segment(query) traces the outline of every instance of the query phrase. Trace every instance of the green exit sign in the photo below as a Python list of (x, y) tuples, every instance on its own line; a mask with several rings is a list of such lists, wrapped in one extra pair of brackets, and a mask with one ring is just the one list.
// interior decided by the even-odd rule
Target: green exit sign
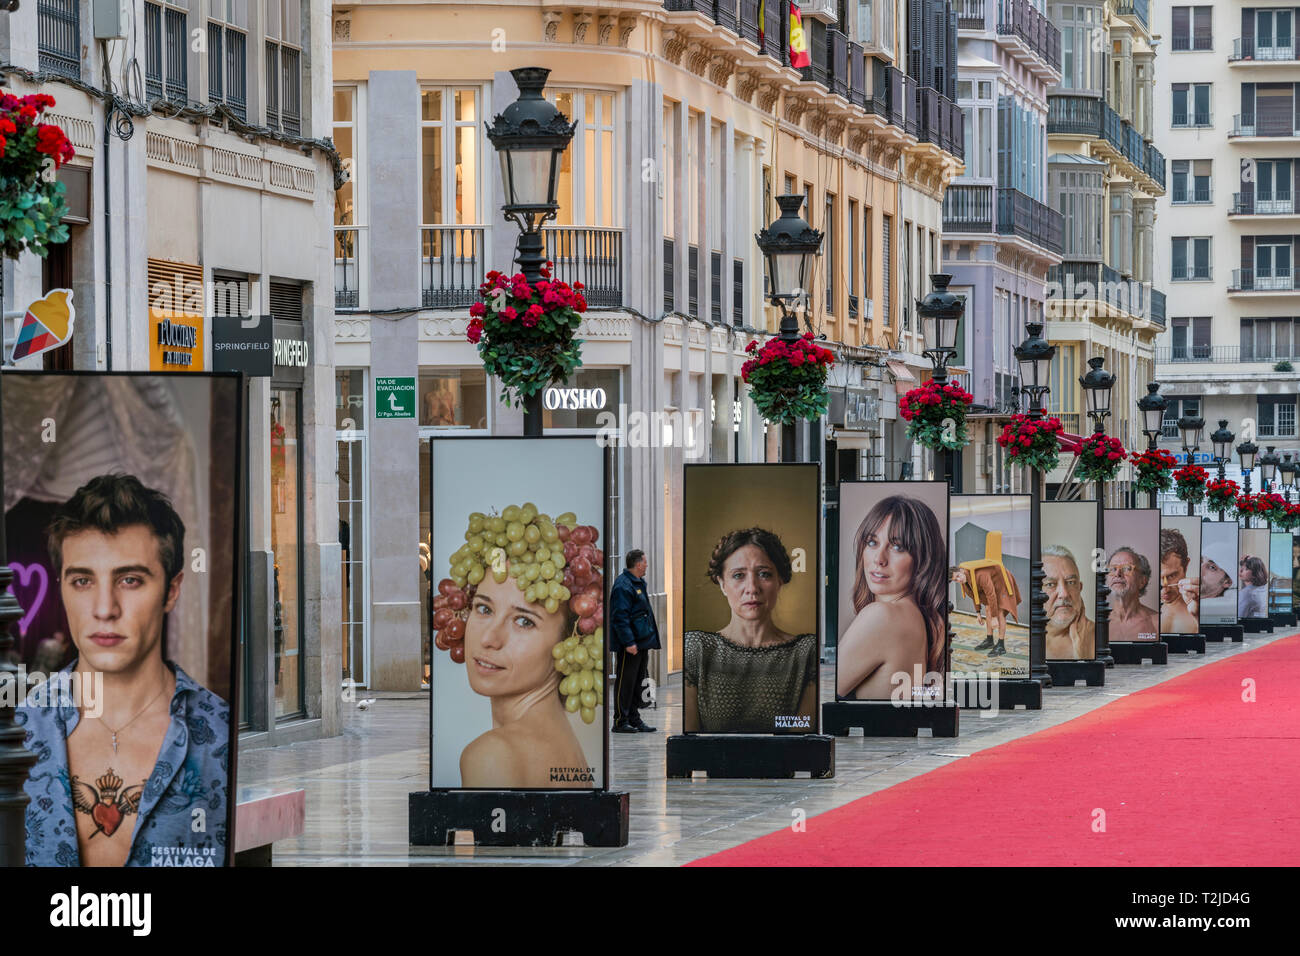
[(416, 395), (416, 379), (412, 377), (376, 377), (375, 382), (375, 418), (380, 419), (415, 419)]

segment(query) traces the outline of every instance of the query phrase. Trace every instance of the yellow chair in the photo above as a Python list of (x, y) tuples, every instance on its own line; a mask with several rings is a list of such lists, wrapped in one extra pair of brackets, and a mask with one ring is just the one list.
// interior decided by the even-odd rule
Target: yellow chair
[[(991, 531), (986, 533), (986, 553), (983, 559), (961, 562), (958, 566), (967, 572), (967, 582), (962, 588), (977, 605), (991, 606), (993, 601), (980, 598), (975, 581), (975, 572), (984, 568), (995, 567), (1001, 572), (1008, 594), (1018, 597), (1019, 593), (1018, 588), (1002, 561), (1002, 531)], [(1012, 612), (1013, 617), (1017, 616)]]

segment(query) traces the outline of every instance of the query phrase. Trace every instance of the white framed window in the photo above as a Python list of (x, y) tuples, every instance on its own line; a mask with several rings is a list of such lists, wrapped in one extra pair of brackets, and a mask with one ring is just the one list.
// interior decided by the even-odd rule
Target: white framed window
[(481, 90), (473, 87), (424, 87), (420, 95), (421, 221), (424, 225), (465, 225), (479, 223), (483, 176), (482, 119), (480, 112)]
[(990, 80), (961, 80), (957, 84), (958, 103), (963, 113), (965, 152), (968, 162), (965, 178), (991, 180), (995, 176), (994, 159), (996, 144), (993, 119), (995, 106), (993, 97), (994, 83)]
[(545, 95), (569, 120), (579, 119), (578, 131), (562, 159), (558, 193), (559, 210), (554, 224), (559, 225), (607, 227), (619, 227), (621, 172), (616, 132), (619, 95), (609, 90), (548, 88)]
[(343, 85), (334, 88), (332, 137), (349, 178), (335, 193), (334, 226), (334, 283), (336, 308), (359, 308), (364, 300), (361, 287), (365, 271), (360, 267), (367, 237), (363, 171), (364, 128), (362, 114), (365, 102), (362, 87)]

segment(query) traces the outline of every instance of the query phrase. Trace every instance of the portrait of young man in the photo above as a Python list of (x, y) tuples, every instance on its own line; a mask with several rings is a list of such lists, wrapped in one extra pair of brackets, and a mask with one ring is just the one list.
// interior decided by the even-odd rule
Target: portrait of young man
[(27, 811), (26, 862), (36, 866), (221, 866), (226, 860), (230, 713), (228, 703), (192, 679), (167, 653), (165, 621), (184, 587), (185, 527), (167, 497), (130, 475), (114, 474), (92, 478), (56, 510), (48, 528), (48, 545), (54, 580), (65, 611), (76, 656), (72, 663), (30, 693), (17, 714), (26, 731), (25, 746), (38, 757), (24, 786), (31, 803)]

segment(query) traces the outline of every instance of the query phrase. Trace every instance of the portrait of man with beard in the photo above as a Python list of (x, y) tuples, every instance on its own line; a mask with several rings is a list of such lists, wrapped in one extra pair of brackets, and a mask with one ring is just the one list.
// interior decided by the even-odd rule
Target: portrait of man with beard
[(1044, 606), (1048, 619), (1046, 629), (1046, 658), (1050, 660), (1089, 660), (1095, 658), (1095, 623), (1087, 617), (1087, 607), (1083, 592), (1083, 584), (1075, 557), (1069, 549), (1058, 545), (1050, 545), (1043, 548), (1042, 557), (1044, 577), (1042, 587), (1047, 596)]
[(1115, 549), (1108, 558), (1106, 585), (1110, 589), (1109, 602), (1109, 632), (1111, 641), (1157, 640), (1159, 636), (1159, 615), (1157, 610), (1142, 603), (1142, 597), (1146, 595), (1151, 577), (1151, 569), (1149, 560), (1128, 546)]

